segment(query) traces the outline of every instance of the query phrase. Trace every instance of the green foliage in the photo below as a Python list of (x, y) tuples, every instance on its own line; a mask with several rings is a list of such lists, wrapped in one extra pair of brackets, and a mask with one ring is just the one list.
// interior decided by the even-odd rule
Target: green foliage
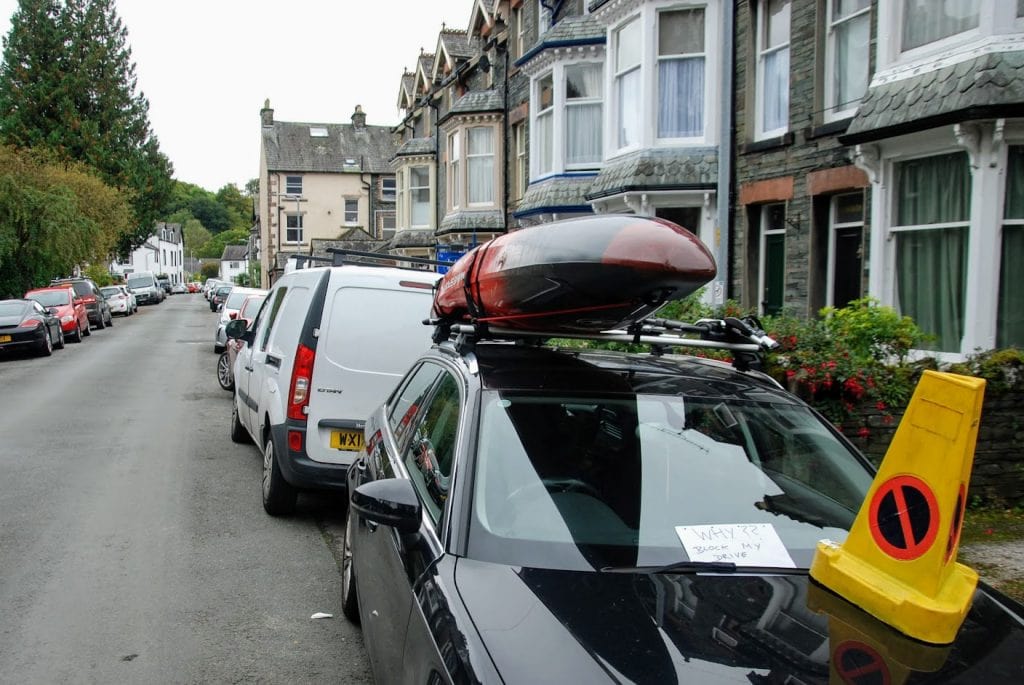
[(135, 67), (131, 61), (126, 31), (114, 9), (113, 0), (22, 0), (12, 19), (12, 28), (6, 40), (0, 76), (0, 139), (20, 149), (51, 150), (57, 159), (67, 162), (77, 161), (90, 166), (107, 185), (121, 190), (130, 203), (133, 221), (121, 227), (117, 239), (117, 250), (125, 255), (148, 238), (170, 192), (171, 166), (148, 126), (148, 102), (136, 89)]
[(244, 244), (248, 241), (249, 235), (248, 229), (233, 229), (215, 235), (201, 247), (196, 249), (196, 256), (207, 258), (220, 258), (223, 254), (225, 246), (231, 244)]
[(765, 318), (763, 323), (767, 332), (780, 343), (780, 349), (768, 357), (768, 372), (793, 392), (813, 405), (837, 425), (844, 423), (864, 403), (874, 404), (886, 420), (892, 421), (891, 408), (904, 406), (913, 390), (920, 367), (907, 362), (909, 350), (921, 345), (926, 336), (909, 317), (902, 317), (889, 307), (881, 306), (870, 297), (852, 302), (842, 309), (827, 308), (822, 311), (822, 318), (806, 319), (784, 315)]
[(949, 365), (948, 371), (959, 374), (973, 376), (985, 379), (990, 390), (998, 390), (1003, 391), (1024, 389), (1024, 351), (1017, 348), (1006, 348), (1001, 350), (980, 351), (970, 356), (963, 362)]
[(99, 264), (91, 264), (84, 271), (84, 275), (92, 280), (100, 287), (111, 285), (114, 281), (106, 266)]
[(216, 278), (219, 274), (219, 264), (215, 263), (204, 263), (200, 269), (201, 275), (204, 281), (211, 278)]

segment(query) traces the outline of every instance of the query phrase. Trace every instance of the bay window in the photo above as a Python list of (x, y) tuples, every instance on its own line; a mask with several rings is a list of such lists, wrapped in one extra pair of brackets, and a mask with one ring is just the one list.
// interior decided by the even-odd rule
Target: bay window
[(429, 166), (414, 166), (409, 168), (410, 227), (415, 228), (426, 228), (430, 226), (430, 185)]
[(829, 0), (826, 13), (827, 37), (825, 72), (825, 100), (826, 118), (833, 120), (852, 115), (860, 99), (866, 91), (869, 79), (871, 0)]
[(790, 53), (790, 0), (764, 0), (758, 5), (756, 44), (757, 63), (756, 68), (756, 109), (757, 115), (756, 138), (764, 138), (781, 135), (788, 130)]
[(601, 141), (602, 97), (603, 69), (601, 63), (582, 63), (564, 66), (565, 80), (565, 161), (567, 167), (586, 165), (592, 166), (601, 161), (602, 151)]
[(1020, 289), (1021, 275), (1017, 270), (1024, 261), (1024, 146), (1009, 146), (1008, 151), (1006, 191), (1002, 226), (1000, 283), (997, 310), (997, 327), (996, 344), (1000, 347), (1017, 346), (1024, 347), (1024, 294)]
[(922, 330), (934, 336), (934, 349), (959, 353), (964, 330), (967, 259), (971, 189), (971, 177), (966, 152), (948, 154), (895, 163), (895, 219), (894, 223), (897, 300), (901, 314), (911, 316)]
[(663, 11), (658, 14), (658, 138), (683, 138), (702, 137), (704, 133), (705, 65), (705, 13), (703, 8)]
[(617, 120), (616, 144), (619, 149), (635, 146), (639, 143), (641, 122), (641, 86), (642, 42), (641, 23), (639, 18), (634, 18), (615, 32), (614, 51), (614, 83), (617, 106), (616, 116)]
[(490, 127), (472, 127), (467, 130), (467, 177), (468, 201), (469, 205), (493, 204), (495, 200), (495, 190), (494, 172), (495, 168), (494, 129)]
[(536, 101), (538, 110), (535, 120), (535, 129), (534, 134), (536, 142), (537, 162), (537, 173), (541, 175), (552, 172), (554, 168), (553, 142), (554, 122), (554, 95), (553, 76), (549, 74), (538, 81)]
[(461, 131), (455, 131), (449, 136), (448, 163), (448, 189), (449, 205), (453, 208), (459, 208), (462, 204), (460, 172), (461, 164), (461, 150), (460, 139)]
[(933, 0), (902, 0), (902, 50), (907, 51), (969, 30), (978, 28), (980, 16), (979, 0), (944, 0), (940, 2)]

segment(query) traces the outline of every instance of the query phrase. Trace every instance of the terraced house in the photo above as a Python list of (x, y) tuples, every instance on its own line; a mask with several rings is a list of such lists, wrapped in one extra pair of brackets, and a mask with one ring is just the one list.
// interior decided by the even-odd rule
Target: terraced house
[(400, 75), (395, 149), (386, 162), (396, 191), (394, 234), (381, 249), (396, 255), (454, 257), (495, 235), (543, 222), (595, 213), (632, 213), (669, 219), (693, 231), (712, 249), (720, 272), (704, 296), (713, 304), (733, 299), (762, 313), (790, 312), (812, 317), (822, 308), (870, 295), (912, 317), (934, 337), (934, 350), (954, 358), (978, 348), (1024, 344), (1024, 305), (1011, 266), (1024, 258), (1024, 0), (467, 0), (467, 28), (442, 27), (433, 51), (410, 55), (414, 67)]

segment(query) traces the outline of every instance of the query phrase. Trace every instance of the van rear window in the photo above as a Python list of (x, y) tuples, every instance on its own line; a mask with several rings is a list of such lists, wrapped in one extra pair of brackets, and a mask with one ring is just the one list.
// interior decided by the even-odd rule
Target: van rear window
[(330, 308), (331, 317), (325, 342), (317, 349), (335, 363), (352, 370), (398, 375), (404, 373), (418, 356), (430, 347), (432, 329), (421, 322), (429, 316), (432, 300), (432, 290), (386, 290), (370, 288), (346, 287), (337, 291), (332, 299), (325, 304), (325, 309)]

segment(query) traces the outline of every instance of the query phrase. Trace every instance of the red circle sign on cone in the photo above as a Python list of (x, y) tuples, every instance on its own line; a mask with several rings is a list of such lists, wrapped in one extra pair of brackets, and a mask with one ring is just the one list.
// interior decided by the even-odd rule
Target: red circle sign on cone
[(869, 512), (870, 527), (873, 538), (880, 549), (893, 558), (906, 561), (917, 559), (930, 549), (935, 540), (939, 524), (939, 511), (936, 498), (930, 487), (920, 478), (901, 474), (890, 479), (877, 488), (872, 499)]
[(890, 674), (885, 661), (875, 649), (863, 643), (856, 641), (846, 641), (838, 646), (833, 655), (833, 670), (846, 685), (890, 685)]

